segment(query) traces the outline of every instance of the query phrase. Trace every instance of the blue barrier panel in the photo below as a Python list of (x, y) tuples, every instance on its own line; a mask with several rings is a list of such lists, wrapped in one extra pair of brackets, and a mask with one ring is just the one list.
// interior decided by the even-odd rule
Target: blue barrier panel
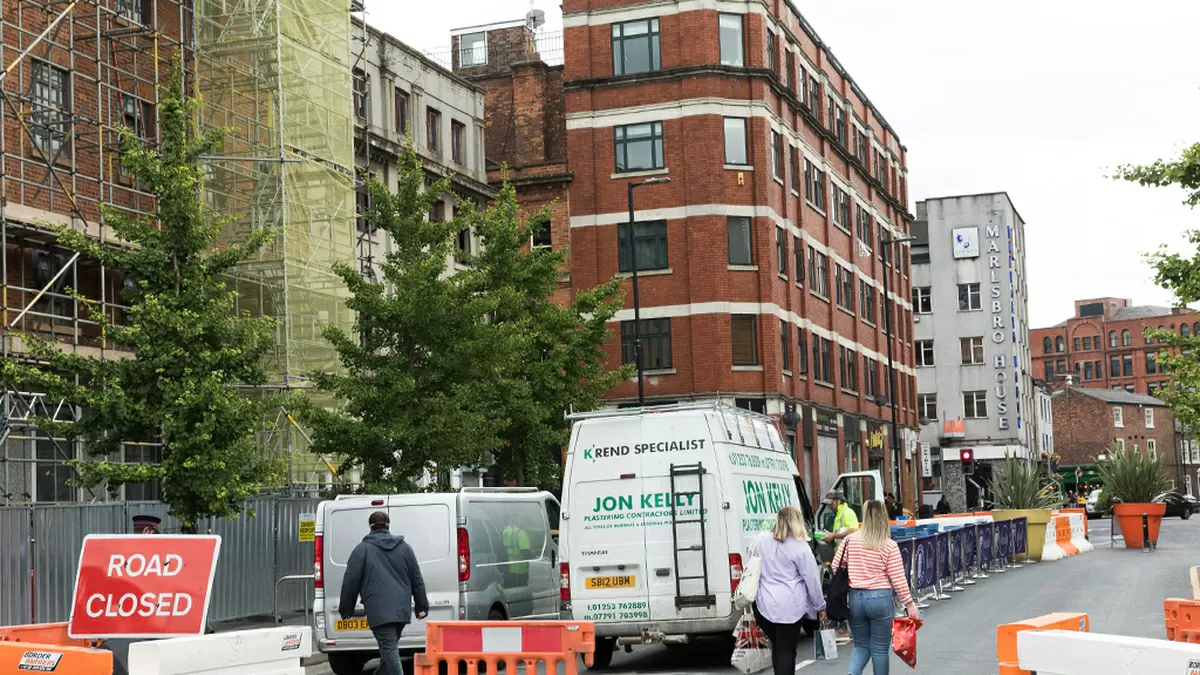
[(936, 541), (934, 536), (929, 536), (914, 539), (914, 563), (916, 570), (916, 586), (918, 590), (933, 587), (937, 581), (936, 558)]
[(956, 573), (964, 570), (962, 545), (963, 539), (964, 529), (958, 528), (950, 531), (949, 536), (951, 571)]
[(979, 527), (977, 524), (968, 526), (964, 530), (964, 566), (967, 570), (975, 564), (976, 552), (978, 543), (979, 531)]
[(979, 534), (978, 538), (979, 546), (979, 565), (985, 565), (990, 564), (993, 559), (994, 531), (994, 523), (984, 523), (979, 526)]
[(906, 579), (912, 579), (912, 567), (914, 552), (914, 540), (910, 538), (897, 542), (902, 559)]
[(944, 532), (936, 535), (935, 539), (936, 541), (938, 557), (938, 578), (942, 579), (950, 575), (949, 536), (949, 532)]
[(1011, 553), (1010, 547), (1011, 545), (1011, 521), (1005, 520), (994, 523), (996, 535), (995, 558), (1002, 560), (1006, 560)]
[(1028, 553), (1027, 543), (1028, 524), (1026, 518), (1019, 518), (1014, 520), (1014, 554), (1024, 554)]

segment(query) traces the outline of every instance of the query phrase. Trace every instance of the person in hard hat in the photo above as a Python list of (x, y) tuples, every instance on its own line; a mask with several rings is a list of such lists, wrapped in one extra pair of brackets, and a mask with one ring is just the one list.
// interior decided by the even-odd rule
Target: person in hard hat
[(134, 515), (133, 520), (134, 534), (151, 535), (156, 535), (160, 533), (161, 518), (150, 515)]

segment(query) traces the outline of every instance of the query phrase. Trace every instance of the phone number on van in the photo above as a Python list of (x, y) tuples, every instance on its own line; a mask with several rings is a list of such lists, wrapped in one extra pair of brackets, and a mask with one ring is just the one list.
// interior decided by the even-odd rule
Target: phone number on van
[(649, 619), (648, 602), (606, 602), (604, 603), (592, 603), (585, 606), (583, 620), (599, 621), (612, 620), (626, 620)]

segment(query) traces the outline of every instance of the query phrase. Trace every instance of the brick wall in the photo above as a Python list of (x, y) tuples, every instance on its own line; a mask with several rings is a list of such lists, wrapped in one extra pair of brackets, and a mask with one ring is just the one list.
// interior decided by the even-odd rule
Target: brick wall
[[(1127, 451), (1148, 451), (1150, 439), (1155, 443), (1157, 452), (1166, 459), (1169, 473), (1174, 477), (1178, 463), (1175, 448), (1173, 415), (1165, 405), (1115, 404), (1100, 400), (1072, 388), (1056, 393), (1053, 398), (1054, 444), (1062, 465), (1090, 465), (1099, 454), (1111, 453), (1115, 439), (1123, 439)], [(1115, 427), (1113, 408), (1121, 407), (1123, 427)], [(1146, 427), (1145, 409), (1154, 410), (1154, 427)]]

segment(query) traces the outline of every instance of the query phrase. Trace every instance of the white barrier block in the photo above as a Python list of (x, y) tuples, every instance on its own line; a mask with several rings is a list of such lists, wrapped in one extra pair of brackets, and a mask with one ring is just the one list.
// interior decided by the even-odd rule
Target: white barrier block
[(1063, 516), (1053, 516), (1046, 526), (1043, 546), (1042, 561), (1055, 561), (1063, 559), (1067, 556), (1066, 552), (1058, 545), (1056, 533), (1056, 521)]
[(1193, 599), (1200, 599), (1200, 566), (1195, 566), (1190, 568), (1190, 579), (1193, 592)]
[(1071, 544), (1075, 546), (1080, 553), (1089, 552), (1094, 550), (1094, 545), (1087, 539), (1086, 532), (1086, 517), (1082, 514), (1073, 513), (1067, 514), (1071, 525)]
[(312, 656), (312, 632), (309, 626), (281, 627), (139, 642), (130, 645), (128, 665), (129, 675), (196, 675), (214, 673), (225, 675), (305, 675), (300, 660)]
[(1200, 645), (1145, 638), (1066, 631), (1030, 631), (1017, 632), (1018, 665), (1022, 669), (1046, 675), (1190, 675), (1200, 671)]

